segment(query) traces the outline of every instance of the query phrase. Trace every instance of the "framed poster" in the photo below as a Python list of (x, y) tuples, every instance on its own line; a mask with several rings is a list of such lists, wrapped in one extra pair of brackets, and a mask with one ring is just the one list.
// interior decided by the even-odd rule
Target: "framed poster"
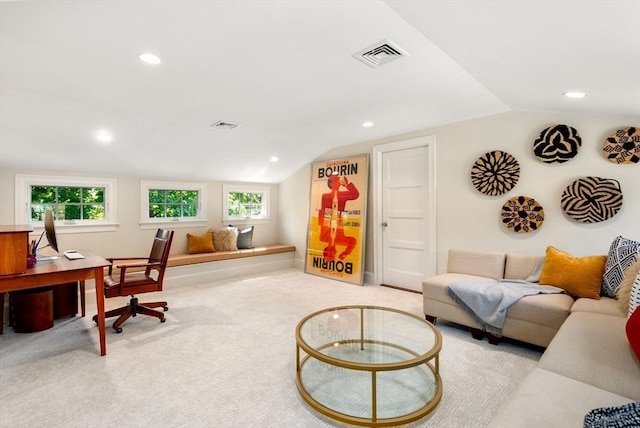
[(305, 273), (328, 277), (351, 283), (363, 285), (364, 267), (365, 219), (369, 158), (368, 153), (351, 157), (313, 163), (311, 170), (310, 206), (305, 264)]

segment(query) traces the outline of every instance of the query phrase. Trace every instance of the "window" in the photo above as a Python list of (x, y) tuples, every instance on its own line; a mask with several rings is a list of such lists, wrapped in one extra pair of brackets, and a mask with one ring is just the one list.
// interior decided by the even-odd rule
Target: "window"
[(105, 231), (115, 230), (116, 225), (115, 196), (116, 183), (113, 179), (27, 175), (16, 175), (16, 222), (21, 223), (28, 223), (33, 224), (35, 229), (43, 227), (44, 215), (45, 211), (49, 210), (53, 212), (56, 225), (62, 233)]
[(251, 188), (240, 186), (223, 185), (223, 221), (229, 221), (267, 219), (269, 218), (269, 190), (267, 187)]
[(205, 226), (207, 222), (206, 215), (206, 188), (204, 184), (198, 183), (188, 183), (141, 181), (141, 222), (142, 228), (154, 228), (163, 223), (171, 223), (171, 227), (180, 227), (177, 223), (183, 223), (184, 227)]

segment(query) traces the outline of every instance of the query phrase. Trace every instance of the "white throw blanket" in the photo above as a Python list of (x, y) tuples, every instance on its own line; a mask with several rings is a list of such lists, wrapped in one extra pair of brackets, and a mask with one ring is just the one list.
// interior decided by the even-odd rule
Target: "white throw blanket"
[(508, 308), (523, 297), (542, 293), (547, 294), (553, 294), (565, 292), (562, 288), (546, 285), (540, 285), (536, 283), (518, 280), (502, 280), (498, 281), (467, 279), (453, 282), (449, 287), (449, 294), (475, 316), (485, 327), (489, 327), (490, 332), (500, 335), (504, 324)]

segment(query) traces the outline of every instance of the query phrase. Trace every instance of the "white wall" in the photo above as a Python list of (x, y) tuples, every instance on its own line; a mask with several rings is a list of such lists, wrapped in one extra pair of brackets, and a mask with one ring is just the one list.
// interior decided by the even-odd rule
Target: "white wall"
[[(140, 217), (140, 181), (156, 179), (145, 177), (121, 177), (105, 177), (117, 179), (117, 218), (118, 226), (115, 232), (63, 234), (61, 230), (56, 231), (60, 249), (90, 249), (105, 257), (130, 256), (144, 256), (148, 254), (155, 230), (142, 230), (139, 225)], [(171, 254), (183, 253), (187, 251), (186, 233), (202, 235), (210, 228), (222, 226), (222, 182), (205, 182), (207, 189), (207, 213), (208, 223), (207, 227), (171, 228), (175, 231)], [(3, 168), (0, 172), (0, 224), (15, 224), (15, 174), (69, 175), (59, 171), (16, 171)], [(279, 243), (278, 217), (279, 213), (278, 200), (278, 185), (268, 185), (270, 189), (271, 221), (265, 223), (261, 222), (249, 223), (254, 225), (254, 245), (261, 245)], [(171, 181), (164, 178), (159, 181)], [(83, 176), (81, 173), (73, 176)], [(97, 177), (104, 177), (98, 173)]]
[[(398, 136), (346, 146), (329, 151), (316, 161), (364, 153), (371, 153), (375, 145), (430, 135), (436, 135), (437, 203), (437, 232), (438, 272), (444, 271), (448, 249), (453, 248), (543, 254), (547, 246), (551, 245), (577, 256), (606, 253), (612, 240), (619, 235), (640, 241), (640, 164), (617, 165), (605, 159), (602, 153), (602, 145), (606, 138), (618, 129), (628, 126), (639, 126), (638, 118), (593, 116), (559, 113), (510, 112)], [(615, 179), (620, 182), (624, 196), (623, 208), (615, 217), (605, 222), (590, 225), (578, 223), (567, 218), (560, 208), (560, 196), (565, 187), (577, 178), (588, 175)], [(506, 150), (518, 160), (521, 170), (520, 178), (516, 186), (507, 194), (496, 197), (488, 197), (478, 192), (470, 183), (470, 168), (479, 156), (491, 150)], [(302, 258), (306, 242), (306, 222), (309, 186), (302, 182), (309, 179), (308, 169), (303, 169), (280, 185), (281, 205), (288, 201), (295, 201), (295, 210), (281, 209), (281, 237), (298, 248), (296, 256)], [(533, 155), (531, 145), (542, 129), (553, 124), (565, 124), (575, 127), (582, 137), (582, 148), (575, 158), (564, 164), (549, 165), (539, 161)], [(509, 231), (500, 223), (499, 214), (503, 203), (510, 198), (519, 195), (534, 197), (544, 207), (545, 219), (542, 228), (533, 233), (519, 234)], [(369, 203), (365, 268), (367, 273), (373, 273), (372, 216), (373, 197), (369, 186)]]

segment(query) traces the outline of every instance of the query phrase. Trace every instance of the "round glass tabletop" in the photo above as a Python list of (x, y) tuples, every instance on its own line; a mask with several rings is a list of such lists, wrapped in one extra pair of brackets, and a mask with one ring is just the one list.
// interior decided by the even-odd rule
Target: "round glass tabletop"
[(442, 342), (441, 334), (435, 326), (416, 316), (392, 308), (354, 305), (324, 309), (309, 315), (299, 322), (296, 331), (297, 352), (296, 359), (296, 383), (301, 396), (312, 407), (324, 415), (340, 421), (356, 425), (371, 426), (389, 426), (407, 423), (422, 418), (436, 407), (442, 395), (442, 383), (439, 373), (439, 353)]

